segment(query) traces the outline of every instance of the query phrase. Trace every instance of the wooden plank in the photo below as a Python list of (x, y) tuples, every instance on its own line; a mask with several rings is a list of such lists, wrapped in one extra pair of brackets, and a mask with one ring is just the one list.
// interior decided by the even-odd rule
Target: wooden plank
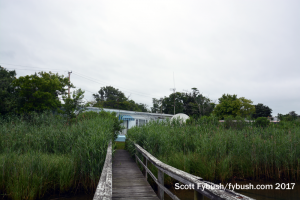
[[(161, 184), (162, 181), (159, 182), (158, 180), (152, 173), (142, 162), (138, 157), (136, 154), (136, 160), (141, 163), (146, 170), (152, 178), (156, 183), (157, 184), (159, 189), (164, 190), (162, 191), (158, 191), (158, 197), (163, 199), (164, 197), (164, 193), (162, 192), (166, 192), (169, 196), (170, 197), (174, 200), (179, 200), (179, 198), (170, 191), (163, 185), (165, 184)], [(162, 196), (161, 198), (161, 193), (163, 193)]]
[(156, 194), (148, 183), (137, 165), (128, 152), (124, 150), (118, 149), (120, 150), (116, 150), (115, 154), (112, 160), (112, 200), (126, 200), (130, 199), (134, 200), (138, 199), (145, 200), (159, 200)]
[[(159, 184), (164, 185), (164, 173), (162, 171), (158, 170), (158, 176), (157, 180), (158, 178), (158, 183), (161, 183)], [(163, 188), (159, 187), (158, 188), (158, 195), (160, 200), (164, 200), (164, 192)]]
[(111, 200), (112, 196), (112, 142), (110, 141), (108, 145), (106, 157), (104, 165), (99, 182), (97, 186), (97, 188), (93, 198), (93, 200)]

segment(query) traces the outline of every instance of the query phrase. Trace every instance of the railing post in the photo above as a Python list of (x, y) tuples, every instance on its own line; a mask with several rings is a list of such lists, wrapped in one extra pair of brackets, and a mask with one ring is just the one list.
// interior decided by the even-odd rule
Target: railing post
[[(159, 184), (164, 185), (164, 172), (162, 172), (162, 171), (158, 169), (158, 183), (161, 183)], [(159, 185), (158, 187), (158, 196), (160, 200), (164, 200), (164, 191)]]
[(204, 196), (200, 193), (195, 190), (194, 191), (194, 200), (203, 200), (204, 198)]

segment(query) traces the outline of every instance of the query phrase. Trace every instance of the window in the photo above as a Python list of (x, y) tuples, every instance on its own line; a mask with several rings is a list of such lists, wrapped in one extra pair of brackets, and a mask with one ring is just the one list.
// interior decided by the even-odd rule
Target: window
[(140, 126), (144, 125), (146, 120), (139, 119), (139, 126)]

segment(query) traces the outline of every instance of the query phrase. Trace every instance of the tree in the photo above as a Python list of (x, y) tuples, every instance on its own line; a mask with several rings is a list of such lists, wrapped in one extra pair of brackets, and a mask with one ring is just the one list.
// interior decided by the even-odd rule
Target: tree
[(105, 87), (101, 87), (97, 94), (93, 94), (94, 97), (97, 103), (92, 106), (97, 107), (117, 109), (118, 109), (134, 111), (146, 112), (148, 111), (147, 106), (146, 104), (139, 104), (128, 98), (127, 98), (123, 92), (111, 86), (107, 86)]
[(252, 104), (252, 101), (243, 97), (239, 98), (237, 98), (237, 95), (232, 95), (226, 94), (228, 95), (223, 94), (221, 98), (219, 98), (219, 104), (217, 105), (216, 106), (213, 112), (219, 119), (225, 119), (223, 118), (227, 116), (231, 116), (235, 117), (238, 116), (245, 117), (250, 115), (255, 112), (255, 106), (250, 104)]
[(106, 87), (101, 87), (97, 94), (93, 94), (94, 97), (97, 102), (96, 105), (97, 106), (108, 108), (121, 109), (125, 109), (123, 108), (128, 107), (123, 103), (128, 100), (125, 96), (124, 93), (115, 88), (111, 86), (104, 86)]
[(197, 88), (192, 88), (192, 92), (188, 93), (182, 93), (178, 92), (170, 94), (169, 97), (166, 97), (158, 99), (154, 98), (152, 99), (153, 105), (152, 109), (151, 107), (151, 112), (155, 113), (156, 112), (162, 112), (168, 114), (174, 114), (174, 97), (175, 99), (175, 114), (180, 113), (184, 113), (190, 116), (195, 116), (193, 117), (198, 118), (205, 115), (209, 116), (211, 112), (212, 112), (215, 105), (209, 98), (204, 96), (199, 92)]
[(12, 83), (16, 78), (16, 74), (15, 70), (11, 71), (8, 70), (0, 66), (0, 111), (0, 115), (4, 115), (10, 113), (15, 112), (16, 108), (17, 108), (18, 94), (15, 90), (15, 89)]
[(148, 105), (140, 103), (136, 103), (136, 104), (138, 108), (141, 112), (148, 112), (149, 110), (148, 109)]
[(255, 106), (251, 104), (254, 102), (250, 100), (243, 97), (240, 97), (239, 100), (241, 102), (241, 106), (238, 112), (237, 111), (237, 116), (241, 116), (241, 117), (245, 118), (252, 115), (254, 112), (255, 114)]
[(121, 102), (129, 100), (125, 97), (124, 93), (115, 88), (111, 86), (104, 86), (106, 87), (101, 87), (97, 94), (93, 94), (94, 97), (97, 102), (102, 101), (117, 101)]
[(253, 116), (253, 118), (257, 119), (259, 117), (267, 117), (271, 116), (272, 110), (272, 109), (267, 106), (266, 106), (261, 103), (257, 103), (259, 104), (255, 105), (255, 113), (251, 116)]
[[(187, 94), (188, 97), (192, 97), (194, 101), (189, 102), (189, 104), (188, 104), (190, 108), (189, 110), (191, 111), (190, 114), (191, 114), (197, 118), (203, 116), (209, 116), (209, 115), (213, 110), (215, 104), (213, 103), (212, 102), (209, 98), (202, 95), (197, 88), (192, 88), (192, 93)], [(197, 110), (195, 109), (196, 107), (197, 109)]]
[(84, 98), (84, 91), (81, 90), (81, 89), (77, 89), (79, 90), (73, 91), (72, 97), (65, 95), (62, 97), (64, 101), (64, 104), (61, 106), (64, 108), (63, 113), (68, 117), (66, 118), (72, 119), (76, 117), (76, 115), (77, 115), (83, 111), (84, 111), (86, 106), (82, 103), (85, 103), (81, 100)]
[(284, 115), (279, 113), (278, 114), (278, 119), (280, 119), (282, 121), (291, 121), (295, 120), (300, 116), (298, 115), (297, 115), (295, 111), (290, 111), (289, 113)]
[(19, 104), (18, 113), (26, 113), (34, 111), (41, 112), (47, 110), (55, 110), (61, 106), (61, 103), (59, 99), (59, 95), (63, 95), (67, 94), (67, 89), (64, 87), (69, 86), (74, 88), (73, 84), (69, 83), (69, 80), (62, 75), (54, 74), (50, 72), (49, 73), (43, 72), (39, 72), (38, 74), (30, 75), (13, 80), (13, 85), (16, 89), (19, 94), (20, 99), (19, 100)]
[(292, 117), (292, 119), (296, 119), (298, 116), (296, 112), (295, 111), (291, 111), (287, 114), (290, 114), (288, 115)]
[(156, 113), (157, 112), (162, 113), (162, 104), (163, 98), (158, 99), (154, 98), (152, 98), (153, 107), (151, 107), (151, 111), (152, 113)]
[(174, 97), (175, 99), (175, 114), (180, 113), (184, 113), (184, 94), (179, 92), (177, 92), (169, 95), (169, 97), (164, 97), (162, 101), (162, 109), (163, 113), (170, 114), (174, 114)]

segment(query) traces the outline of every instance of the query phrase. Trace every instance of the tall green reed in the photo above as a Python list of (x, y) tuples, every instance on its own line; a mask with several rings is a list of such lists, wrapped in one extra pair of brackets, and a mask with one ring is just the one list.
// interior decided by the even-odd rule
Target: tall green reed
[[(157, 122), (151, 122), (144, 126), (132, 128), (128, 132), (128, 138), (134, 141), (156, 157), (166, 163), (170, 165), (208, 180), (213, 181), (227, 181), (234, 178), (243, 179), (283, 179), (299, 181), (300, 155), (300, 126), (291, 123), (287, 128), (280, 128), (284, 125), (274, 124), (270, 125), (266, 128), (256, 127), (251, 124), (244, 124), (238, 127), (229, 127), (224, 124), (218, 123), (213, 119), (205, 118), (199, 120), (195, 123), (184, 125), (180, 125), (180, 123), (170, 123), (169, 121), (161, 123)], [(126, 148), (133, 153), (134, 150), (132, 144), (127, 140)]]
[(60, 116), (56, 116), (49, 113), (42, 113), (44, 114), (30, 116), (30, 118), (12, 116), (5, 119), (0, 119), (0, 191), (6, 194), (7, 197), (15, 200), (20, 199), (38, 199), (48, 194), (80, 191), (93, 192), (97, 185), (105, 160), (108, 141), (113, 140), (115, 136), (114, 129), (115, 122), (110, 115), (102, 114), (91, 115), (88, 113), (82, 113), (78, 120), (70, 124)]

